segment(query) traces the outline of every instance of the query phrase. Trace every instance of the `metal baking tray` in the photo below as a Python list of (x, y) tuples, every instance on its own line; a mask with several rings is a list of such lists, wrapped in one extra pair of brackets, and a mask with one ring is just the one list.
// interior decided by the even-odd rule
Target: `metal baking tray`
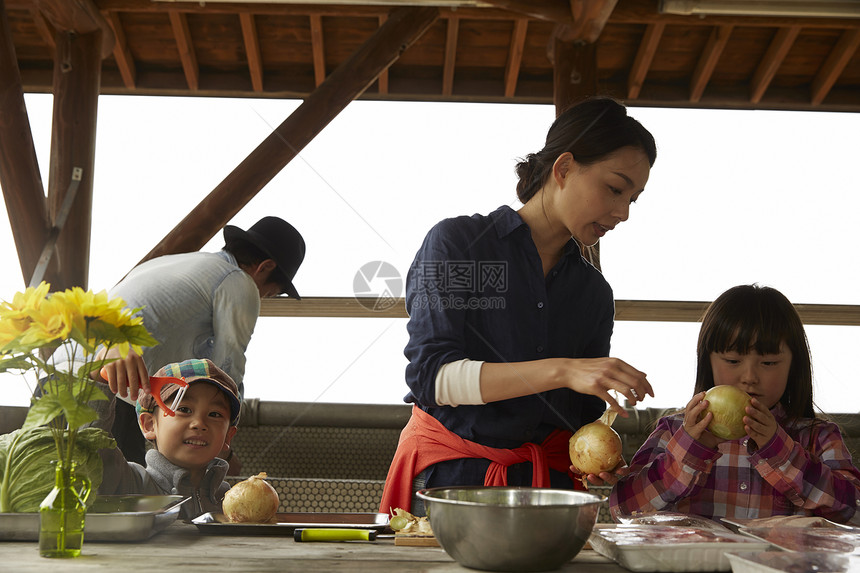
[[(84, 537), (85, 541), (138, 541), (147, 539), (159, 531), (167, 527), (177, 519), (181, 505), (190, 498), (177, 495), (111, 495), (97, 497), (87, 511)], [(36, 541), (39, 537), (39, 513), (0, 513), (0, 540), (21, 541)]]
[(292, 536), (295, 529), (302, 528), (374, 529), (382, 532), (388, 525), (390, 516), (386, 513), (340, 513), (306, 512), (302, 513), (279, 513), (275, 516), (276, 521), (271, 523), (230, 523), (222, 513), (206, 513), (192, 520), (201, 532), (212, 534), (235, 535), (281, 535)]

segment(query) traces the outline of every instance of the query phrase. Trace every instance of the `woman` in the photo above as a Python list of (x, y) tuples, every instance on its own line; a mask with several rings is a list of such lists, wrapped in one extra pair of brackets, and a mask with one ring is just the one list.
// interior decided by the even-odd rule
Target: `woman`
[[(593, 245), (629, 215), (629, 207), (643, 191), (656, 156), (654, 138), (613, 99), (597, 98), (582, 102), (560, 115), (550, 128), (544, 148), (517, 164), (517, 194), (523, 205), (517, 212), (504, 205), (491, 214), (443, 220), (429, 232), (407, 276), (407, 307), (409, 312), (406, 379), (411, 391), (404, 400), (414, 403), (412, 418), (404, 430), (387, 479), (381, 510), (399, 507), (421, 513), (409, 498), (415, 488), (454, 485), (532, 485), (542, 487), (574, 488), (573, 476), (569, 473), (568, 440), (573, 430), (598, 418), (607, 405), (625, 415), (612, 392), (617, 391), (634, 403), (653, 392), (644, 374), (621, 360), (607, 357), (614, 316), (614, 295), (601, 273), (582, 257), (582, 248)], [(607, 473), (588, 477), (597, 483), (615, 478)]]

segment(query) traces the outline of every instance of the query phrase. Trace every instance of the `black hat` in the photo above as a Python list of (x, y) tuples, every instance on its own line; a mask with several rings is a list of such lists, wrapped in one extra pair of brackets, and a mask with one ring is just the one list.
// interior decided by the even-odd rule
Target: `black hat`
[(282, 291), (292, 297), (300, 300), (301, 298), (292, 283), (293, 279), (305, 256), (305, 243), (300, 233), (291, 225), (285, 221), (275, 216), (268, 216), (261, 219), (246, 231), (231, 225), (224, 226), (223, 235), (227, 247), (238, 241), (242, 241), (252, 244), (277, 263), (275, 271), (279, 274), (278, 281), (282, 286)]

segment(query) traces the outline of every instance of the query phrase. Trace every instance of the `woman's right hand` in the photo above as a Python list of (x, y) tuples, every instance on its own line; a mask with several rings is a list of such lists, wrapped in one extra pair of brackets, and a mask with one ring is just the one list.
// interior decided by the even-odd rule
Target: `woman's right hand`
[(561, 374), (565, 386), (577, 392), (596, 396), (607, 402), (610, 408), (623, 417), (628, 415), (623, 406), (619, 404), (613, 391), (617, 392), (626, 397), (631, 405), (643, 400), (646, 395), (654, 396), (653, 390), (647, 379), (646, 374), (617, 358), (606, 357), (602, 358), (576, 359), (563, 359)]

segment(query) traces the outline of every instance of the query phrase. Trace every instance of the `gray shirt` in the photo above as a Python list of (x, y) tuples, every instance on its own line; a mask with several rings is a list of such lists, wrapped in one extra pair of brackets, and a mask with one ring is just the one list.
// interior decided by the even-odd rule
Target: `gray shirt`
[(251, 277), (237, 265), (234, 257), (227, 250), (216, 253), (198, 252), (157, 257), (136, 267), (110, 292), (111, 297), (120, 296), (129, 308), (143, 308), (139, 312), (147, 329), (161, 344), (144, 349), (143, 356), (150, 376), (166, 364), (193, 358), (208, 358), (233, 378), (239, 388), (240, 395), (244, 397), (245, 352), (250, 341), (260, 310), (259, 290)]
[(230, 485), (224, 480), (229, 464), (220, 458), (215, 458), (209, 463), (199, 487), (194, 487), (190, 480), (190, 471), (172, 463), (157, 450), (151, 448), (146, 454), (146, 468), (134, 462), (127, 462), (120, 451), (116, 449), (99, 451), (104, 465), (104, 477), (98, 493), (104, 495), (136, 494), (145, 495), (180, 495), (191, 498), (181, 506), (181, 518), (189, 520), (208, 512), (220, 513), (222, 509), (222, 500)]

